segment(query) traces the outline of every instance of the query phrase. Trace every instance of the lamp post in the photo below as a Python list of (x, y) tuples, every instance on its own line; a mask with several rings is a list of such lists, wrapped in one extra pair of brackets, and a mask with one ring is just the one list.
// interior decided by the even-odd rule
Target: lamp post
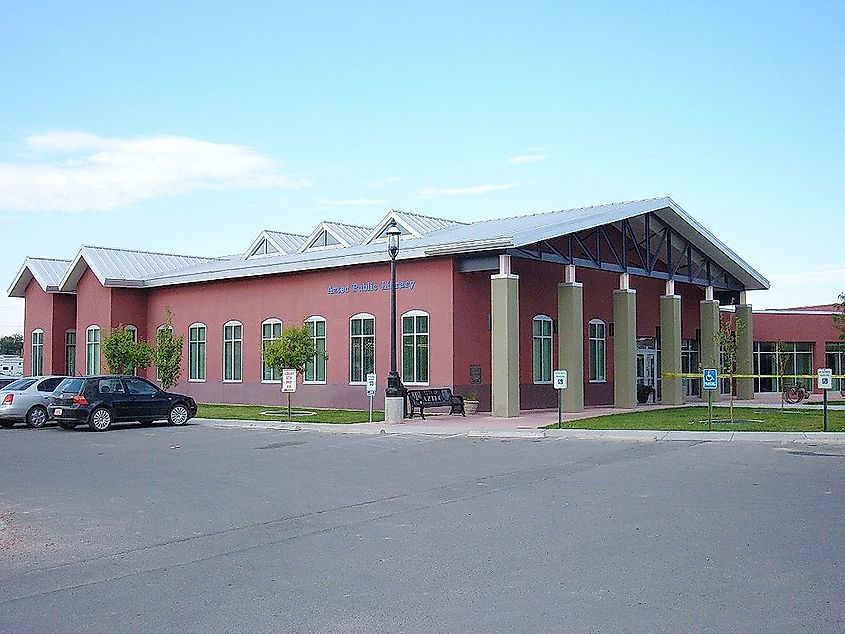
[(387, 423), (400, 423), (404, 416), (404, 400), (401, 390), (401, 384), (397, 368), (397, 331), (396, 308), (396, 258), (399, 252), (399, 237), (401, 233), (394, 219), (386, 230), (388, 250), (391, 260), (391, 285), (390, 289), (391, 299), (391, 368), (387, 378), (387, 383), (385, 395), (385, 419)]

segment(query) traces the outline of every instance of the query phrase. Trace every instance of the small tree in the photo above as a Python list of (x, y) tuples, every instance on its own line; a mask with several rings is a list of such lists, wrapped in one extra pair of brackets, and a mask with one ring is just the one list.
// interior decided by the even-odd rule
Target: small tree
[(778, 341), (776, 345), (776, 354), (777, 372), (779, 384), (779, 388), (781, 393), (781, 401), (782, 409), (784, 409), (784, 398), (786, 387), (786, 377), (791, 375), (792, 371), (792, 346), (782, 341)]
[[(285, 369), (295, 369), (299, 375), (304, 373), (307, 363), (315, 358), (316, 352), (312, 338), (305, 327), (288, 326), (283, 332), (281, 337), (265, 344), (262, 352), (264, 361), (267, 366), (280, 374)], [(291, 396), (288, 392), (288, 412), (290, 420)], [(325, 359), (329, 358), (325, 353), (321, 353)]]
[(716, 340), (721, 352), (720, 372), (728, 376), (730, 389), (730, 399), (729, 403), (730, 411), (730, 421), (734, 420), (733, 410), (734, 398), (735, 377), (737, 365), (737, 359), (739, 351), (738, 339), (738, 335), (744, 331), (745, 325), (741, 319), (737, 318), (732, 320), (728, 317), (721, 319), (719, 331), (715, 335)]
[(838, 302), (834, 304), (834, 310), (836, 311), (833, 316), (833, 320), (834, 326), (839, 333), (839, 337), (841, 340), (845, 340), (845, 291), (838, 296)]
[(153, 354), (153, 358), (158, 378), (163, 390), (167, 390), (177, 384), (181, 374), (181, 361), (184, 342), (184, 335), (175, 337), (173, 333), (172, 318), (172, 310), (167, 306), (165, 324), (156, 331), (156, 344)]
[(108, 330), (102, 338), (101, 347), (109, 372), (113, 374), (131, 374), (135, 368), (148, 368), (152, 361), (152, 350), (146, 342), (134, 340), (133, 333), (123, 326), (119, 325)]

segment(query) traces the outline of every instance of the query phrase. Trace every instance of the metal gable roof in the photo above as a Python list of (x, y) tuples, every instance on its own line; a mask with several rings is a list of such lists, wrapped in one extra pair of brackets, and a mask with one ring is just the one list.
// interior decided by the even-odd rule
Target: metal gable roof
[(23, 297), (26, 287), (32, 279), (36, 280), (44, 292), (58, 292), (60, 284), (71, 262), (66, 260), (43, 258), (27, 258), (9, 288), (7, 293), (11, 297)]
[(227, 261), (222, 259), (110, 248), (89, 246), (83, 246), (69, 267), (60, 285), (60, 290), (64, 292), (73, 292), (86, 267), (90, 269), (104, 286), (141, 287), (144, 281), (161, 273), (188, 267), (202, 262)]
[(307, 238), (307, 236), (298, 234), (265, 230), (266, 234), (271, 237), (272, 241), (281, 247), (286, 253), (294, 253), (300, 248)]

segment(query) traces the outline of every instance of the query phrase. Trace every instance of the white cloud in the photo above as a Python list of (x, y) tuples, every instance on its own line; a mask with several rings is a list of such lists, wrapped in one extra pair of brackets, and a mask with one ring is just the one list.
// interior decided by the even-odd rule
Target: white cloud
[(335, 200), (321, 199), (317, 201), (320, 208), (327, 209), (343, 207), (378, 206), (386, 205), (388, 201), (384, 199), (355, 198), (353, 199), (341, 199)]
[(159, 136), (128, 139), (110, 138), (74, 131), (58, 131), (26, 138), (27, 160), (17, 163), (0, 163), (0, 209), (28, 211), (35, 210), (78, 211), (122, 208), (149, 198), (182, 194), (200, 190), (235, 188), (297, 188), (309, 185), (306, 179), (281, 174), (275, 161), (244, 146), (215, 143), (185, 137)]
[(438, 188), (428, 187), (417, 189), (417, 197), (420, 199), (432, 199), (450, 196), (471, 195), (476, 195), (511, 189), (518, 185), (514, 183), (508, 184), (489, 184), (458, 188)]
[(507, 158), (507, 162), (511, 164), (524, 164), (533, 163), (545, 160), (551, 157), (546, 154), (530, 154), (526, 155), (515, 156), (508, 159)]

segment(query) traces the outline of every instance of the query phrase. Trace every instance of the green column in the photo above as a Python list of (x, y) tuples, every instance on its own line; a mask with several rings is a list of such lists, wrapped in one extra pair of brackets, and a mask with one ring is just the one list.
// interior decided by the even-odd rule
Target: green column
[(507, 274), (491, 275), (492, 352), (492, 415), (498, 417), (517, 417), (520, 412), (519, 389), (519, 279), (517, 275)]
[(700, 322), (701, 340), (700, 361), (703, 368), (719, 368), (719, 351), (718, 334), (720, 326), (720, 321), (719, 302), (715, 300), (702, 300), (700, 303)]
[(583, 284), (576, 282), (566, 282), (558, 285), (558, 323), (559, 345), (559, 369), (567, 370), (568, 376), (568, 387), (563, 392), (563, 412), (581, 412), (584, 408), (584, 355)]
[(637, 403), (636, 393), (636, 291), (632, 289), (613, 290), (614, 352), (614, 406), (621, 408), (635, 408)]
[(662, 403), (669, 405), (683, 405), (683, 386), (681, 377), (666, 377), (665, 373), (681, 373), (681, 298), (677, 295), (662, 295), (660, 299), (660, 319), (661, 323), (660, 346), (662, 385)]
[[(753, 320), (752, 306), (748, 304), (737, 305), (735, 314), (737, 323), (737, 375), (751, 375), (753, 371)], [(754, 398), (754, 378), (737, 378), (736, 383), (737, 399), (750, 400)]]

